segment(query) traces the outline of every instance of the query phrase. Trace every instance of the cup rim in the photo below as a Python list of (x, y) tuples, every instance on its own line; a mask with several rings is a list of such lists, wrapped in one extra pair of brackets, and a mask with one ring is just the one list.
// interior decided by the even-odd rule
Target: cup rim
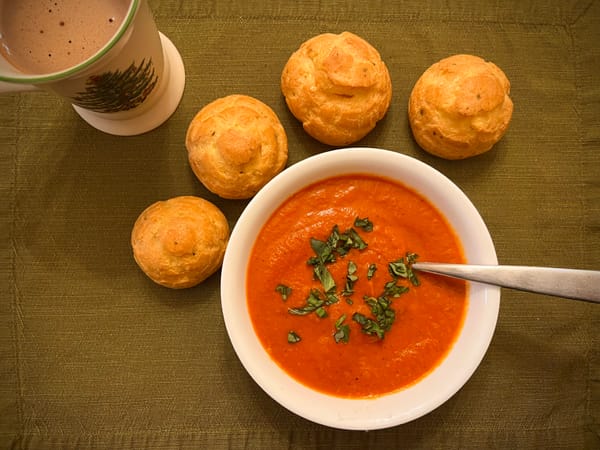
[(122, 37), (128, 29), (138, 11), (141, 0), (131, 0), (127, 13), (117, 32), (111, 37), (109, 41), (94, 54), (87, 59), (72, 67), (60, 71), (39, 75), (25, 73), (21, 76), (9, 76), (0, 74), (0, 81), (12, 83), (27, 84), (40, 84), (57, 81), (68, 77), (90, 66), (95, 63), (110, 51)]

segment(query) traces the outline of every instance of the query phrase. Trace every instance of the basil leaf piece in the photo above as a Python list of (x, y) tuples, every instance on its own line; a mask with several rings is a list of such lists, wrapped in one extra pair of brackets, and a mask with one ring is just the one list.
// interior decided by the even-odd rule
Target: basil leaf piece
[(314, 261), (313, 264), (317, 262), (322, 264), (334, 262), (335, 261), (335, 257), (333, 253), (333, 248), (328, 242), (319, 240), (311, 237), (310, 241), (311, 247), (316, 255), (316, 261), (314, 257), (308, 260), (310, 261)]
[(317, 289), (311, 289), (309, 295), (306, 300), (307, 304), (308, 305), (316, 307), (319, 307), (323, 305), (324, 301), (322, 297), (321, 292)]
[(394, 280), (387, 282), (384, 287), (384, 295), (389, 296), (396, 298), (405, 293), (409, 291), (409, 288), (405, 286), (397, 285), (397, 280)]
[(409, 252), (407, 252), (405, 256), (407, 264), (410, 265), (414, 264), (416, 262), (418, 258), (418, 254)]
[(301, 337), (296, 333), (293, 331), (289, 331), (287, 337), (287, 339), (288, 343), (293, 344), (297, 343), (301, 341)]
[(352, 319), (360, 325), (362, 326), (363, 325), (366, 323), (367, 319), (363, 314), (356, 312), (355, 312), (352, 317)]
[(335, 321), (335, 332), (333, 336), (336, 343), (349, 343), (350, 329), (349, 325), (343, 323), (347, 317), (343, 314)]
[(315, 314), (320, 318), (324, 318), (328, 316), (328, 314), (324, 307), (319, 307), (315, 310)]
[(321, 292), (317, 289), (312, 289), (306, 299), (306, 303), (303, 307), (295, 308), (288, 308), (288, 313), (295, 315), (307, 315), (311, 313), (324, 305), (325, 301), (322, 297)]
[(334, 339), (336, 343), (348, 343), (349, 341), (350, 330), (349, 325), (345, 324), (344, 323), (334, 334)]
[(373, 229), (373, 225), (371, 221), (366, 217), (362, 219), (358, 217), (355, 218), (354, 225), (358, 228), (360, 228), (367, 232), (371, 232)]
[(331, 249), (335, 249), (338, 245), (339, 239), (340, 237), (339, 228), (337, 224), (332, 227), (332, 229), (331, 233), (327, 240), (327, 243)]
[(339, 298), (333, 293), (328, 293), (326, 296), (325, 305), (330, 306), (328, 305), (334, 304), (339, 302)]
[(353, 261), (349, 261), (348, 263), (346, 279), (345, 288), (342, 292), (342, 296), (351, 296), (354, 292), (354, 284), (358, 281), (358, 277), (356, 274), (357, 270), (357, 266)]
[(353, 316), (353, 320), (360, 324), (363, 332), (370, 335), (376, 335), (379, 339), (383, 339), (385, 335), (385, 332), (389, 331), (395, 319), (395, 312), (391, 307), (392, 302), (386, 296), (381, 296), (377, 298), (365, 296), (365, 301), (370, 308), (375, 319), (369, 318), (360, 313), (355, 313)]
[(412, 269), (408, 271), (408, 278), (412, 285), (414, 286), (418, 286), (420, 285), (420, 281), (417, 276)]
[(292, 288), (282, 284), (278, 284), (275, 289), (276, 292), (280, 293), (281, 296), (283, 301), (286, 301), (291, 294), (292, 292)]
[(407, 277), (413, 286), (419, 286), (420, 282), (416, 274), (412, 269), (412, 265), (418, 260), (418, 254), (414, 253), (407, 252), (405, 256), (407, 267)]
[(395, 261), (388, 264), (388, 269), (393, 278), (402, 278), (407, 279), (415, 286), (419, 286), (420, 282), (418, 278), (412, 269), (412, 264), (417, 261), (418, 255), (414, 253), (407, 252), (405, 256)]
[(377, 322), (372, 319), (368, 318), (360, 313), (357, 312), (353, 314), (352, 319), (360, 325), (363, 332), (369, 335), (376, 335), (380, 339), (384, 339), (385, 332), (382, 328)]
[(338, 244), (335, 250), (341, 256), (345, 256), (349, 251), (353, 249), (357, 249), (362, 250), (367, 247), (367, 244), (353, 228), (350, 228), (343, 233), (339, 235)]
[(374, 275), (377, 269), (377, 265), (373, 263), (369, 265), (367, 272), (367, 279), (370, 280)]
[(292, 314), (293, 315), (297, 315), (301, 316), (310, 314), (311, 313), (317, 309), (317, 307), (308, 305), (300, 308), (288, 308), (288, 313)]
[(348, 276), (352, 276), (357, 272), (357, 268), (356, 264), (352, 261), (349, 261), (348, 264), (347, 270)]
[(408, 272), (406, 265), (403, 258), (396, 261), (388, 263), (388, 270), (393, 278), (407, 278)]
[(350, 238), (352, 244), (352, 248), (362, 250), (366, 248), (367, 244), (353, 228), (350, 228), (347, 232)]
[[(367, 244), (353, 228), (348, 229), (344, 233), (340, 233), (338, 225), (337, 224), (332, 227), (332, 231), (325, 241), (314, 238), (310, 238), (310, 245), (316, 256), (311, 257), (307, 260), (307, 264), (312, 265), (323, 265), (335, 262), (336, 258), (336, 254), (342, 257), (346, 255), (352, 249), (357, 249), (361, 250), (367, 247)], [(372, 229), (372, 224), (366, 219), (358, 219), (362, 227), (368, 229)]]
[(321, 283), (325, 292), (330, 293), (334, 292), (336, 288), (336, 284), (331, 274), (327, 268), (324, 264), (317, 264), (314, 268), (314, 272), (315, 276)]

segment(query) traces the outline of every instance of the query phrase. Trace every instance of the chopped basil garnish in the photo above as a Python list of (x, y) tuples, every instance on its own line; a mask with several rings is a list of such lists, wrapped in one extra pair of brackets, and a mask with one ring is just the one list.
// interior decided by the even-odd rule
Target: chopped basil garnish
[(377, 265), (373, 263), (374, 264), (370, 264), (367, 271), (367, 279), (370, 280), (374, 275), (377, 269)]
[(291, 294), (292, 290), (291, 288), (287, 286), (282, 284), (278, 284), (275, 289), (276, 291), (280, 293), (281, 296), (283, 301), (286, 301)]
[(353, 288), (355, 283), (358, 281), (358, 277), (356, 274), (357, 270), (358, 270), (356, 265), (353, 261), (349, 261), (348, 263), (346, 279), (345, 288), (342, 292), (342, 296), (351, 296), (354, 292)]
[(412, 265), (418, 257), (418, 255), (414, 253), (409, 253), (407, 252), (405, 256), (395, 261), (388, 264), (388, 269), (390, 274), (395, 278), (401, 278), (408, 279), (413, 286), (419, 286), (420, 282), (412, 269)]
[(324, 318), (328, 316), (328, 314), (325, 308), (324, 307), (320, 307), (315, 310), (315, 314), (320, 318)]
[(393, 297), (397, 298), (398, 297), (402, 294), (406, 293), (409, 289), (408, 287), (400, 285), (397, 285), (397, 280), (394, 280), (387, 282), (384, 287), (384, 295)]
[(380, 339), (384, 338), (385, 332), (389, 331), (395, 319), (395, 312), (391, 307), (391, 301), (385, 297), (382, 296), (377, 298), (371, 297), (366, 297), (365, 300), (371, 309), (371, 311), (375, 319), (365, 317), (363, 314), (357, 313), (353, 314), (353, 320), (360, 325), (363, 332), (370, 335), (376, 335)]
[(302, 307), (298, 308), (288, 308), (288, 313), (295, 315), (307, 315), (321, 307), (326, 303), (322, 296), (322, 293), (316, 289), (312, 289), (309, 295), (306, 300), (306, 304)]
[(290, 314), (297, 315), (307, 315), (311, 313), (317, 309), (316, 307), (306, 306), (299, 308), (289, 308), (288, 311)]
[(350, 332), (350, 328), (348, 324), (344, 324), (346, 317), (343, 313), (336, 321), (335, 324), (335, 332), (333, 336), (336, 343), (348, 343), (349, 339)]
[(386, 296), (382, 296), (377, 298), (369, 297), (365, 299), (366, 303), (370, 306), (372, 313), (375, 317), (384, 330), (389, 330), (395, 319), (395, 311), (391, 307), (392, 302)]
[[(327, 266), (336, 262), (338, 257), (344, 257), (352, 250), (364, 250), (368, 245), (353, 227), (341, 233), (335, 224), (326, 240), (310, 238), (310, 245), (315, 254), (307, 260), (307, 264), (313, 266), (314, 279), (320, 281), (321, 289), (312, 288), (303, 306), (287, 309), (290, 314), (302, 316), (313, 313), (321, 319), (329, 317), (328, 306), (339, 302), (339, 295), (345, 297), (347, 305), (353, 305), (353, 301), (350, 297), (354, 292), (355, 284), (359, 281), (358, 268), (355, 262), (349, 260), (343, 289), (338, 294), (336, 282)], [(406, 279), (414, 286), (421, 284), (412, 269), (412, 264), (417, 260), (418, 255), (406, 252), (405, 256), (388, 264), (388, 271), (393, 279), (385, 283), (382, 294), (378, 297), (364, 296), (364, 300), (371, 310), (371, 318), (355, 311), (351, 319), (359, 325), (364, 333), (383, 339), (386, 333), (391, 329), (396, 317), (395, 311), (392, 307), (392, 298), (397, 298), (410, 289), (398, 282)], [(335, 321), (335, 331), (333, 336), (336, 343), (349, 343), (350, 326), (344, 323), (347, 315), (343, 314)], [(366, 218), (357, 217), (354, 222), (354, 226), (368, 232), (373, 231), (373, 224)], [(291, 294), (292, 289), (280, 283), (276, 288), (285, 302)], [(377, 264), (371, 263), (367, 270), (367, 279), (371, 280), (377, 269)], [(291, 330), (288, 334), (288, 343), (297, 343), (302, 339)]]
[(366, 249), (367, 245), (354, 228), (350, 228), (344, 232), (340, 233), (338, 225), (334, 225), (330, 235), (325, 242), (315, 238), (311, 238), (310, 243), (315, 255), (308, 260), (306, 264), (313, 265), (323, 265), (335, 262), (336, 256), (345, 256), (351, 249)]
[(334, 246), (333, 248), (328, 242), (319, 240), (311, 237), (311, 247), (315, 253), (316, 257), (311, 258), (309, 264), (313, 265), (330, 263), (335, 261), (335, 256), (333, 253)]
[(348, 253), (351, 249), (356, 249), (361, 250), (366, 249), (367, 245), (356, 231), (352, 228), (349, 228), (344, 234), (340, 235), (339, 241), (343, 244), (337, 248), (338, 252), (341, 254), (342, 250), (344, 255)]
[(360, 325), (363, 332), (370, 335), (377, 335), (378, 339), (383, 339), (385, 332), (377, 322), (372, 319), (367, 318), (367, 317), (360, 313), (357, 312), (353, 314), (352, 319)]
[(296, 333), (293, 331), (289, 331), (287, 337), (288, 344), (289, 343), (294, 344), (299, 342), (301, 341), (301, 337)]
[(338, 302), (339, 300), (335, 293), (330, 293), (326, 295), (326, 298), (325, 305), (329, 306), (330, 305)]
[(403, 258), (396, 261), (388, 263), (388, 270), (392, 277), (397, 278), (407, 278), (408, 271), (405, 263)]
[(416, 261), (418, 257), (418, 255), (414, 253), (411, 253), (407, 252), (405, 258), (406, 258), (407, 266), (407, 275), (409, 280), (413, 286), (419, 286), (420, 282), (414, 271), (412, 270), (412, 266)]
[(364, 218), (362, 219), (358, 217), (357, 217), (354, 222), (354, 226), (358, 228), (360, 228), (367, 232), (371, 232), (373, 229), (373, 225), (368, 218)]
[(321, 283), (325, 292), (328, 293), (334, 292), (336, 288), (336, 284), (331, 274), (327, 268), (324, 264), (318, 264), (314, 266), (314, 270), (315, 278), (319, 280)]

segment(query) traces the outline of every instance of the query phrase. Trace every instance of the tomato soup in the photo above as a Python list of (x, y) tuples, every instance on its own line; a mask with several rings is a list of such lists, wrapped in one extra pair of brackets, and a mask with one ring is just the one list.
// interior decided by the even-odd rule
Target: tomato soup
[[(363, 174), (354, 174), (329, 178), (304, 188), (287, 199), (268, 219), (259, 234), (249, 258), (246, 291), (248, 308), (255, 331), (261, 343), (274, 361), (295, 379), (313, 389), (338, 397), (363, 398), (378, 396), (398, 390), (419, 380), (437, 366), (448, 352), (461, 329), (467, 305), (467, 285), (463, 281), (422, 273), (411, 273), (411, 260), (463, 263), (465, 259), (460, 242), (446, 219), (427, 199), (406, 186), (385, 178)], [(394, 262), (400, 262), (400, 276), (394, 271)]]

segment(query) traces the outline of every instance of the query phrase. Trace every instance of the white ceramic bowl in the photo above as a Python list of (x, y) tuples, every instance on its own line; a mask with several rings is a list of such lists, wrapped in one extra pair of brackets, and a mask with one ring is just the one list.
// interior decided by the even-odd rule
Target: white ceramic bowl
[(287, 409), (311, 421), (339, 429), (358, 430), (374, 430), (399, 425), (425, 415), (446, 401), (464, 385), (479, 365), (490, 343), (495, 327), (499, 310), (500, 288), (474, 283), (470, 284), (468, 306), (463, 327), (454, 345), (441, 364), (420, 381), (400, 391), (371, 399), (349, 399), (330, 396), (311, 389), (293, 379), (274, 362), (263, 348), (255, 334), (248, 311), (245, 293), (247, 262), (257, 234), (273, 211), (291, 195), (306, 186), (322, 179), (344, 174), (365, 173), (383, 176), (397, 180), (419, 192), (440, 210), (451, 224), (461, 240), (468, 264), (498, 264), (492, 240), (482, 218), (466, 195), (449, 179), (433, 168), (413, 158), (391, 151), (369, 148), (351, 148), (330, 151), (306, 159), (289, 167), (269, 182), (250, 202), (241, 215), (232, 232), (222, 267), (221, 292), (222, 309), (227, 330), (233, 346), (244, 367), (263, 390)]

